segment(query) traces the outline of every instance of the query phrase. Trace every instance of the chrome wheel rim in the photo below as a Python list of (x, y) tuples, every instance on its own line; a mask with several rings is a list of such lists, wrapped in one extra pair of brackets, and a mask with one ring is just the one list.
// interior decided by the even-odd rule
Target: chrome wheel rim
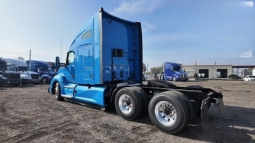
[(122, 94), (119, 99), (119, 109), (120, 109), (122, 113), (127, 114), (129, 114), (132, 110), (132, 105), (133, 107), (132, 100), (129, 95), (125, 94)]
[(55, 89), (56, 99), (58, 96), (59, 92), (58, 83), (56, 83), (55, 85)]
[(161, 101), (157, 103), (154, 109), (154, 112), (157, 119), (160, 123), (165, 125), (166, 126), (170, 126), (175, 123), (177, 119), (177, 115), (176, 110), (172, 104), (167, 101)]

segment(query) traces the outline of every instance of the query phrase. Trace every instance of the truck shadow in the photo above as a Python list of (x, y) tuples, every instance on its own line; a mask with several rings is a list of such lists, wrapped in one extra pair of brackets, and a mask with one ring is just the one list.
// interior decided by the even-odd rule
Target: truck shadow
[[(186, 126), (183, 130), (175, 134), (172, 134), (173, 136), (185, 138), (199, 141), (212, 142), (255, 142), (255, 121), (254, 123), (255, 117), (255, 108), (249, 108), (233, 106), (225, 106), (225, 113), (222, 115), (219, 114), (218, 108), (210, 107), (209, 112), (210, 127), (207, 131), (202, 128), (200, 117), (195, 117), (191, 123)], [(140, 117), (130, 122), (134, 122), (152, 126), (154, 126), (150, 119), (148, 113), (142, 117)], [(105, 111), (110, 114), (119, 115), (113, 107), (111, 111)]]
[(200, 118), (195, 118), (191, 124), (190, 124), (180, 132), (175, 135), (180, 137), (189, 138), (195, 140), (210, 142), (254, 142), (255, 130), (255, 121), (254, 123), (255, 115), (255, 109), (251, 108), (238, 107), (234, 106), (225, 106), (225, 114), (221, 115), (220, 115), (218, 110), (217, 108), (213, 108), (209, 109), (210, 128), (207, 130), (203, 130), (201, 123)]
[[(255, 109), (251, 108), (238, 107), (234, 106), (225, 106), (225, 114), (221, 115), (219, 113), (218, 108), (216, 108), (212, 107), (209, 111), (210, 127), (207, 131), (202, 128), (200, 117), (195, 117), (192, 122), (181, 131), (178, 133), (172, 135), (179, 137), (186, 138), (199, 141), (212, 142), (253, 142), (255, 141), (254, 136), (255, 138), (255, 121), (254, 123), (255, 115)], [(132, 121), (135, 122), (150, 125), (154, 126), (153, 125), (149, 118), (148, 114), (143, 117), (138, 118)]]

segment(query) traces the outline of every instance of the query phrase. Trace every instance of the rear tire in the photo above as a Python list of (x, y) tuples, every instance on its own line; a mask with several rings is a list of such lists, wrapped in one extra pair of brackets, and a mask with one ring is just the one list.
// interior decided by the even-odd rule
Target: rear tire
[(127, 120), (132, 120), (136, 118), (141, 114), (142, 110), (142, 101), (141, 97), (135, 94), (135, 90), (129, 87), (125, 87), (121, 89), (117, 92), (117, 93), (115, 97), (115, 108), (118, 114), (123, 118)]
[(148, 110), (149, 116), (153, 124), (162, 131), (168, 133), (172, 133), (170, 134), (176, 133), (183, 129), (186, 125), (188, 121), (189, 113), (189, 112), (186, 105), (183, 100), (180, 100), (176, 98), (177, 94), (173, 92), (168, 91), (166, 92), (162, 92), (153, 97), (150, 101)]
[(134, 94), (140, 95), (140, 96), (142, 100), (141, 105), (142, 103), (142, 110), (140, 116), (141, 117), (147, 114), (148, 112), (149, 96), (148, 98), (147, 94), (143, 91), (144, 90), (139, 87), (129, 87), (136, 93)]
[(173, 81), (176, 81), (176, 77), (173, 77)]
[(55, 89), (56, 99), (58, 101), (63, 101), (64, 99), (61, 95), (61, 91), (60, 86), (58, 82), (56, 82), (55, 84), (54, 91)]
[(183, 100), (188, 108), (189, 114), (188, 121), (187, 125), (189, 122), (190, 124), (193, 119), (194, 117), (194, 112), (195, 112), (192, 104), (189, 98), (182, 93), (177, 91), (172, 91), (178, 95), (176, 98), (179, 98), (179, 100)]

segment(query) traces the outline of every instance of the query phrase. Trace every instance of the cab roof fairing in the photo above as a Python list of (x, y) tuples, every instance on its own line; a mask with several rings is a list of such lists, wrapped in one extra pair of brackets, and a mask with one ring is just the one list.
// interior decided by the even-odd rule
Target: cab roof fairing
[[(86, 22), (76, 35), (68, 51), (74, 51), (76, 46), (75, 46), (74, 42), (75, 43), (77, 39), (78, 38), (80, 37), (82, 33), (91, 28), (90, 26), (93, 21), (95, 17), (99, 17), (101, 15), (98, 13), (102, 13), (101, 16), (104, 15), (106, 17), (107, 17), (118, 20), (124, 21), (130, 23), (130, 24), (135, 23), (141, 23), (139, 22), (133, 22), (117, 17), (108, 13), (101, 7), (99, 11)], [(99, 24), (99, 21), (95, 21), (98, 22)]]

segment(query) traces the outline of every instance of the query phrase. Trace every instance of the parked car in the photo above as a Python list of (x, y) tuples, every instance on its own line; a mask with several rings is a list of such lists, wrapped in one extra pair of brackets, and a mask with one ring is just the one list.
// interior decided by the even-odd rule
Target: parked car
[(229, 77), (230, 80), (234, 80), (233, 79), (235, 80), (240, 79), (242, 78), (235, 74), (230, 74)]
[(248, 75), (242, 79), (245, 81), (255, 81), (255, 75)]

